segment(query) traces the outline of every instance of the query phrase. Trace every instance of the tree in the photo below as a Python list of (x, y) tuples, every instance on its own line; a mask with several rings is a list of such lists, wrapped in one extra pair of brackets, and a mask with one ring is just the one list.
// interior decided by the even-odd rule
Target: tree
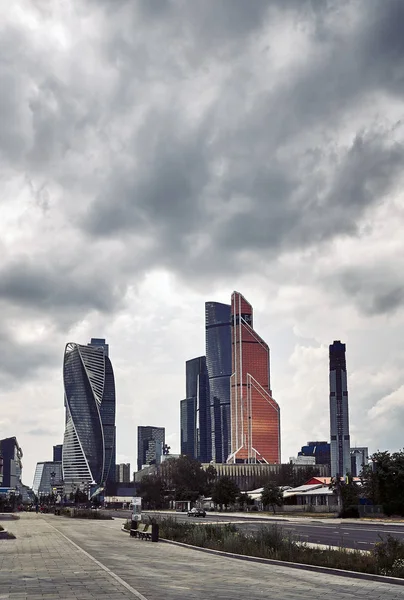
[(241, 510), (245, 510), (245, 508), (254, 504), (254, 501), (251, 496), (244, 492), (240, 492), (237, 497), (237, 501), (240, 506)]
[(354, 482), (351, 474), (348, 472), (343, 480), (340, 476), (331, 478), (330, 488), (337, 494), (339, 503), (342, 510), (340, 516), (349, 516), (341, 514), (349, 509), (347, 508), (357, 507), (359, 500), (359, 492), (358, 485)]
[(372, 464), (364, 466), (361, 476), (364, 496), (374, 504), (383, 506), (383, 511), (388, 515), (395, 514), (404, 516), (404, 500), (402, 492), (404, 488), (404, 452), (400, 451), (392, 454), (386, 451), (376, 453), (371, 456)]
[(217, 475), (217, 471), (215, 467), (213, 465), (209, 465), (205, 472), (206, 474), (206, 493), (207, 495), (211, 494)]
[(224, 476), (219, 478), (213, 486), (212, 493), (212, 499), (214, 503), (220, 505), (221, 510), (224, 504), (226, 510), (229, 504), (235, 503), (236, 499), (240, 492), (238, 487), (228, 476)]
[(166, 482), (169, 482), (169, 487), (173, 489), (175, 500), (187, 500), (196, 501), (199, 496), (206, 494), (208, 487), (208, 477), (200, 462), (186, 455), (181, 455), (178, 459), (171, 458), (165, 461), (162, 465), (162, 475)]
[(164, 500), (166, 491), (166, 487), (165, 483), (161, 477), (156, 475), (144, 475), (139, 485), (138, 492), (143, 500), (145, 508), (154, 509), (154, 510), (162, 508), (164, 504)]
[(275, 515), (275, 506), (283, 506), (283, 493), (281, 489), (277, 485), (271, 481), (270, 481), (265, 484), (261, 496), (262, 503), (264, 507), (271, 506), (273, 511)]

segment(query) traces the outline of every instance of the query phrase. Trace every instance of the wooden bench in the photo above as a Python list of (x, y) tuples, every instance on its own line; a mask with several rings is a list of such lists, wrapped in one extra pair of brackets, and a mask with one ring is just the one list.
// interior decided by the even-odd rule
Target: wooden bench
[(151, 540), (152, 537), (151, 532), (149, 529), (149, 524), (141, 523), (139, 523), (137, 529), (134, 530), (134, 537), (137, 537), (143, 540), (144, 539), (148, 540), (149, 539)]

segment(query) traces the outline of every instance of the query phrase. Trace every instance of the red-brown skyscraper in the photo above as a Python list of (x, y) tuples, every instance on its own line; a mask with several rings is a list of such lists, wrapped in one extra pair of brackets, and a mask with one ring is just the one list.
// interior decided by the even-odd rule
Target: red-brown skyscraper
[(280, 463), (280, 413), (279, 406), (273, 398), (270, 386), (270, 360), (269, 347), (253, 329), (253, 308), (240, 293), (233, 291), (231, 305), (232, 335), (232, 374), (230, 382), (231, 390), (231, 453), (227, 462), (257, 462)]

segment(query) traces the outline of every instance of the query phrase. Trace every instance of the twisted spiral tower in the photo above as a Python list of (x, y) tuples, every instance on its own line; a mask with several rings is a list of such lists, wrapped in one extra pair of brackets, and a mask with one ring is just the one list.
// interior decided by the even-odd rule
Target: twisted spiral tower
[(82, 484), (104, 484), (115, 479), (115, 390), (114, 375), (105, 340), (93, 339), (89, 345), (82, 345), (75, 343), (68, 343), (65, 348), (63, 368), (64, 398), (66, 417), (62, 459), (64, 482), (76, 486)]

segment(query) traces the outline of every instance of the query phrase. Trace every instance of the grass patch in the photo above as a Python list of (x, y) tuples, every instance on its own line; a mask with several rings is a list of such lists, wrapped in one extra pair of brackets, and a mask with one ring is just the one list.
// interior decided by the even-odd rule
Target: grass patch
[(370, 553), (342, 548), (331, 548), (327, 549), (313, 548), (299, 541), (293, 534), (286, 532), (278, 525), (263, 526), (254, 534), (240, 532), (235, 525), (207, 525), (177, 522), (174, 518), (169, 517), (158, 519), (160, 530), (160, 537), (196, 546), (244, 555), (339, 569), (404, 578), (404, 543), (391, 536), (380, 540)]

